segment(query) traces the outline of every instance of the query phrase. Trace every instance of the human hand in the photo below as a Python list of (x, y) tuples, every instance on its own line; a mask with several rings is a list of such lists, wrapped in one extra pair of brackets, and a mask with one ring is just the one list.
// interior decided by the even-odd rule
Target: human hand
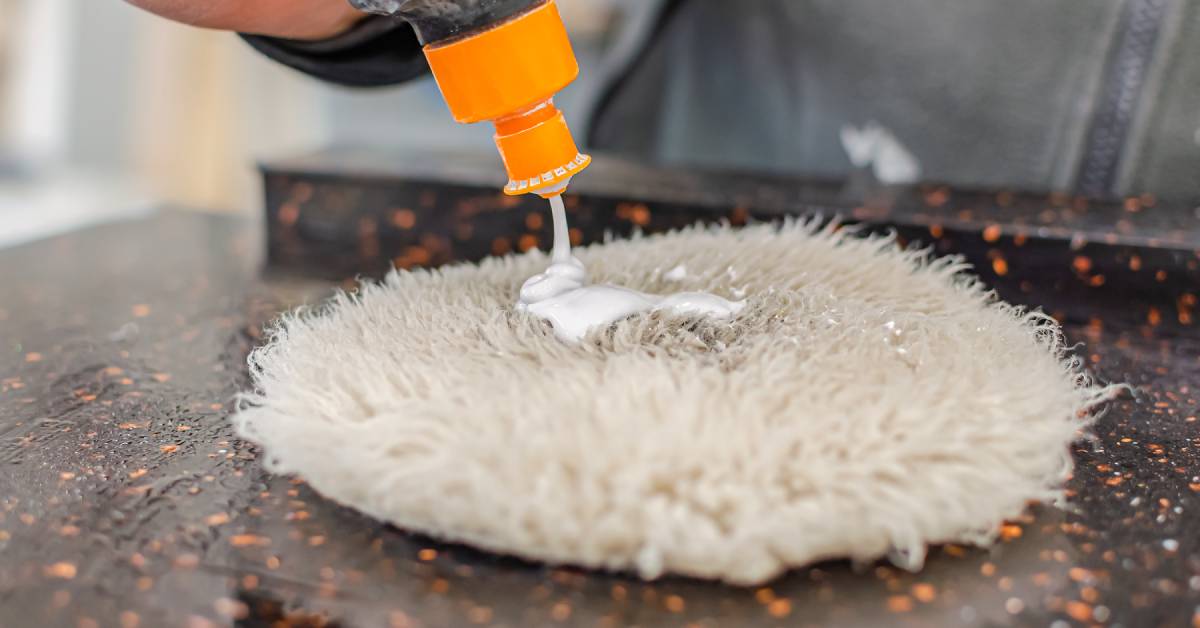
[(350, 5), (347, 0), (126, 0), (131, 4), (170, 19), (194, 26), (301, 40), (318, 40), (328, 38), (346, 31), (365, 15)]

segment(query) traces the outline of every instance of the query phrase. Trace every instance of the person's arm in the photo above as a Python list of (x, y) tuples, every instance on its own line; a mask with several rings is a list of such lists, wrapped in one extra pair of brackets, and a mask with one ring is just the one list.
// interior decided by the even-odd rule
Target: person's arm
[(199, 27), (236, 31), (256, 50), (287, 66), (326, 81), (353, 86), (379, 86), (401, 83), (426, 73), (428, 68), (415, 33), (407, 23), (395, 19), (362, 13), (343, 0), (127, 0), (132, 4), (167, 18)]

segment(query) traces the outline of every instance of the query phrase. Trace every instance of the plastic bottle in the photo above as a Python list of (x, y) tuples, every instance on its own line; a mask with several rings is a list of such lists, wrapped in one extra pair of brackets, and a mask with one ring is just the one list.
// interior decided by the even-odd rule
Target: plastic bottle
[(491, 120), (496, 129), (495, 140), (509, 177), (504, 193), (512, 195), (534, 193), (548, 198), (562, 193), (572, 177), (590, 164), (590, 157), (579, 152), (561, 111), (554, 106), (553, 96), (578, 76), (578, 65), (554, 0), (351, 0), (353, 5), (365, 11), (401, 17), (412, 24), (424, 46), (424, 52), (442, 94), (455, 120), (467, 124)]

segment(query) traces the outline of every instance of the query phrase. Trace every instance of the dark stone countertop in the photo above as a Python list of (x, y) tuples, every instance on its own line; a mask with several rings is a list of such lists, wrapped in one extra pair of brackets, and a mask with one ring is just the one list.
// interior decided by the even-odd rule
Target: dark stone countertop
[[(834, 561), (794, 572), (764, 588), (742, 589), (683, 578), (644, 583), (630, 576), (536, 565), (407, 534), (323, 499), (301, 482), (264, 473), (253, 448), (235, 439), (227, 421), (235, 394), (247, 384), (244, 361), (264, 322), (285, 306), (319, 298), (334, 284), (260, 272), (262, 227), (225, 217), (168, 211), (144, 220), (89, 229), (0, 253), (0, 626), (520, 626), (1027, 625), (1200, 626), (1200, 335), (1190, 323), (1194, 296), (1166, 305), (1142, 304), (1157, 316), (1127, 316), (1142, 294), (1083, 301), (1073, 297), (1066, 328), (1099, 378), (1135, 384), (1138, 392), (1114, 404), (1096, 427), (1096, 441), (1078, 444), (1068, 510), (1039, 508), (1004, 527), (1004, 541), (990, 551), (951, 546), (932, 549), (924, 571), (913, 575), (882, 564), (860, 568)], [(1037, 295), (1016, 288), (1016, 270), (987, 277), (1005, 295)]]

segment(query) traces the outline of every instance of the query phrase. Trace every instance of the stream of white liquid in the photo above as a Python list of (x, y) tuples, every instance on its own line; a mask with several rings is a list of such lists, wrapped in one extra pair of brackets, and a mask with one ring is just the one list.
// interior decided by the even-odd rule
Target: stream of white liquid
[(664, 296), (648, 294), (609, 284), (587, 285), (587, 274), (583, 263), (571, 255), (569, 236), (564, 205), (561, 196), (550, 197), (553, 218), (554, 238), (550, 266), (543, 272), (527, 280), (522, 287), (517, 307), (549, 322), (560, 339), (576, 343), (591, 329), (602, 327), (637, 313), (649, 311), (664, 311), (681, 315), (698, 315), (722, 318), (732, 317), (744, 307), (745, 301), (733, 302), (705, 292), (683, 292)]

